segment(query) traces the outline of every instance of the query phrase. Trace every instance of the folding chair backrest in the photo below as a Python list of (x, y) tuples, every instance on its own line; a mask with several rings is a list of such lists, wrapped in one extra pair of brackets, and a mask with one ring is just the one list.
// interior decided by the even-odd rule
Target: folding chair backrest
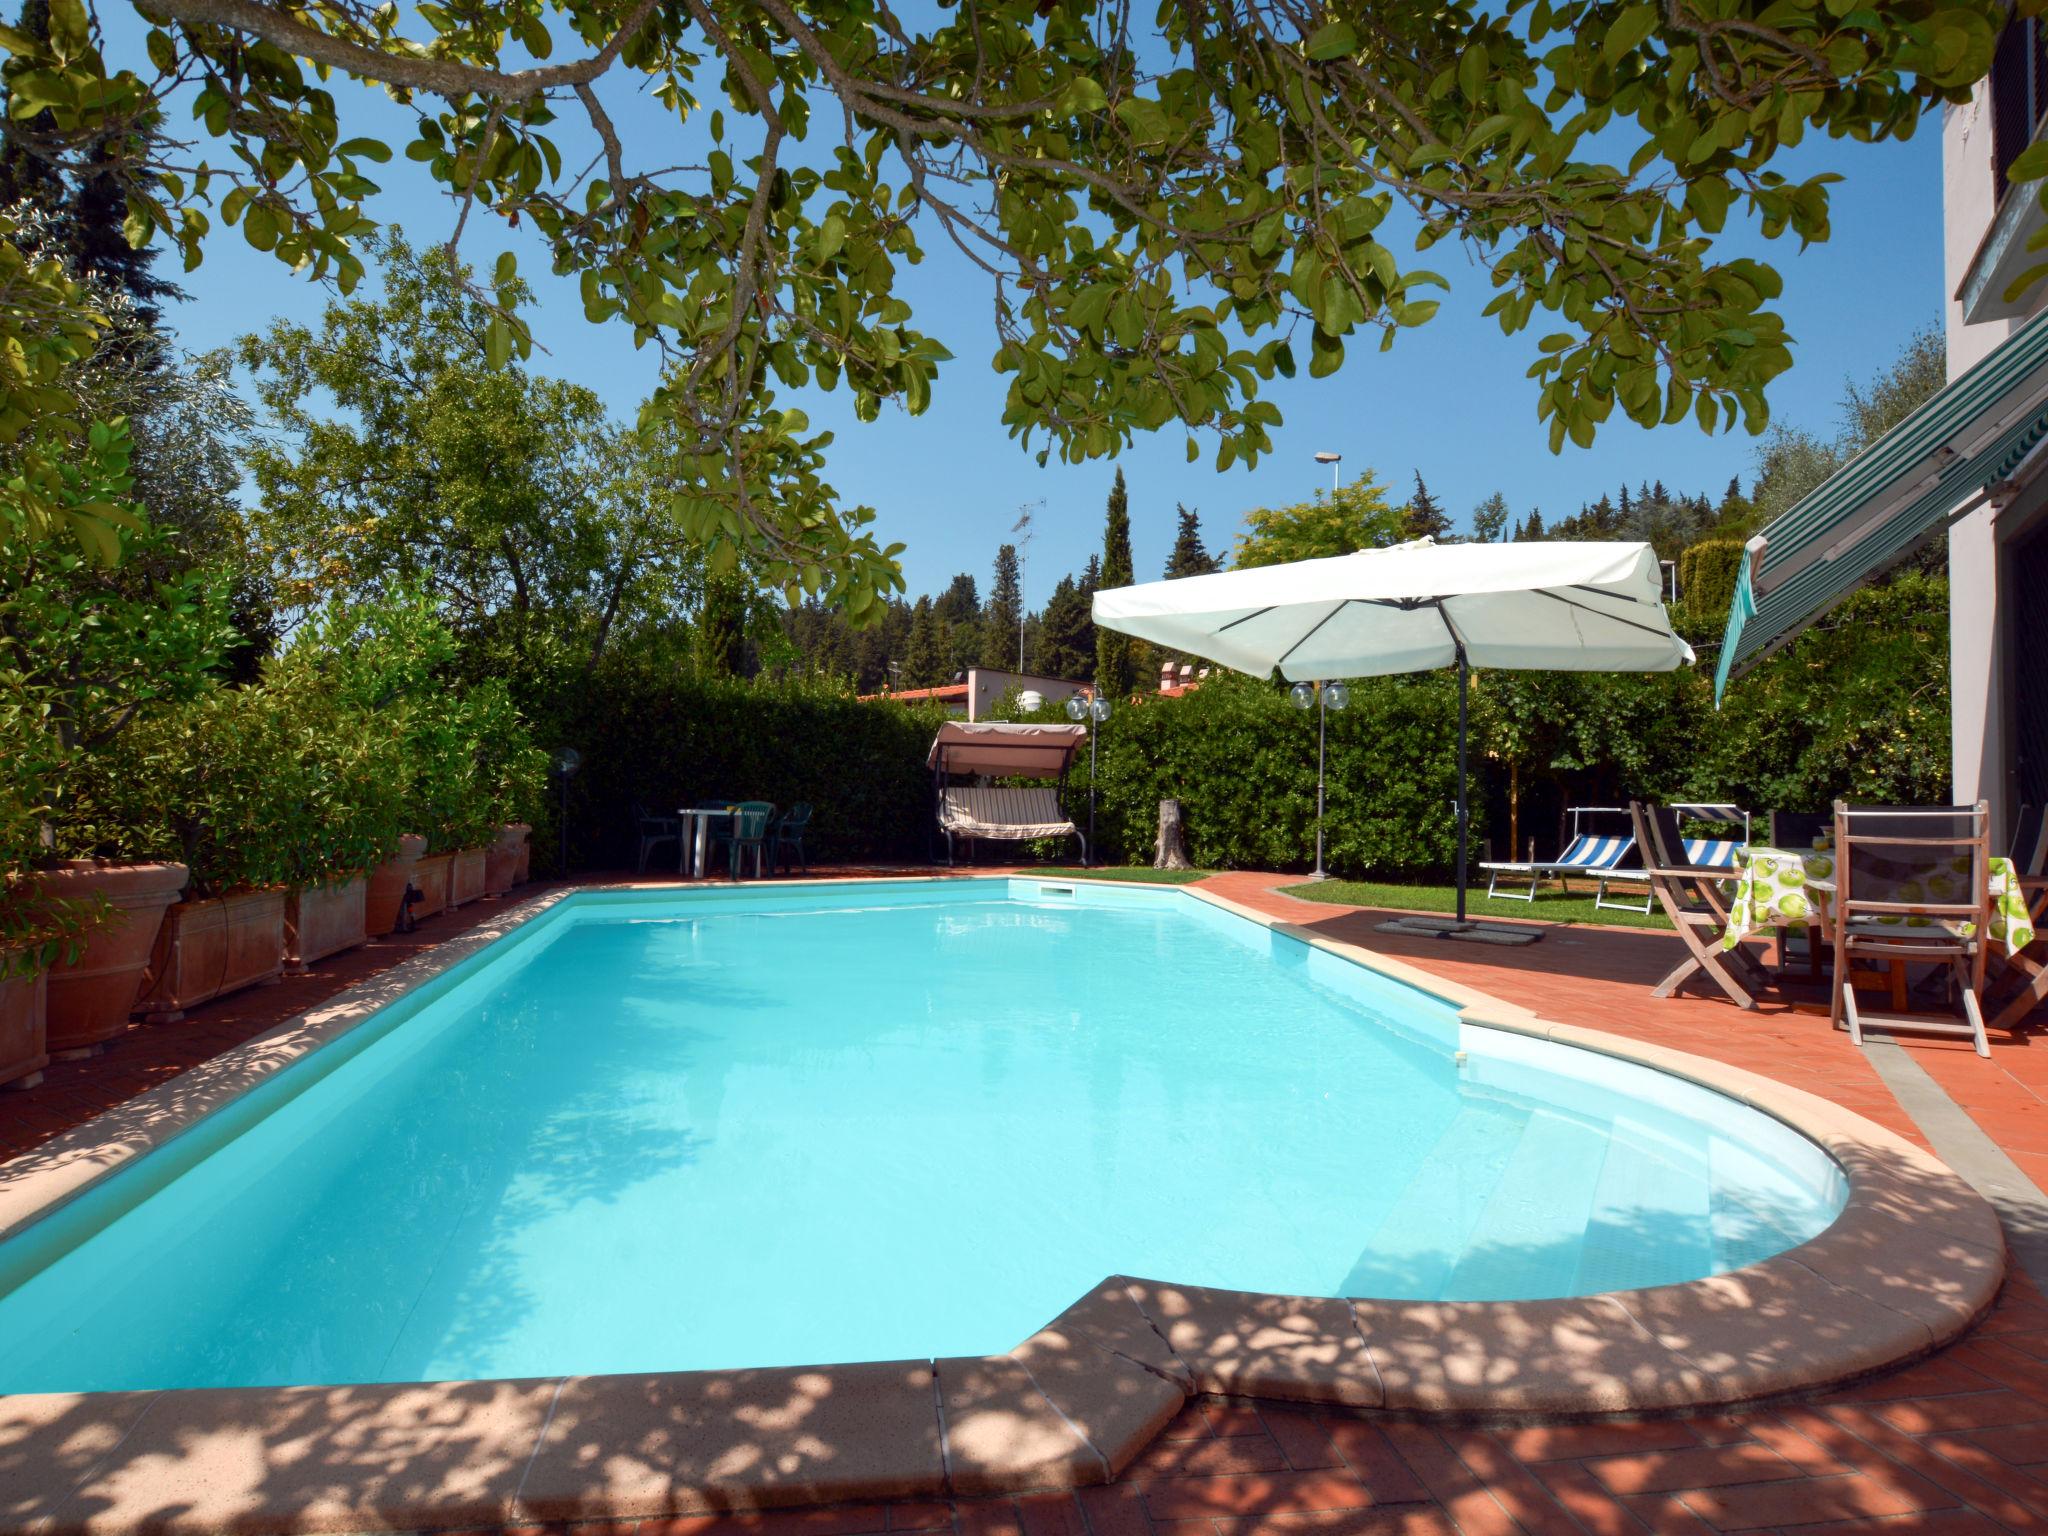
[(1824, 833), (1832, 834), (1835, 829), (1834, 816), (1792, 812), (1774, 811), (1769, 814), (1768, 835), (1770, 846), (1788, 851), (1811, 848), (1815, 839)]
[(1744, 845), (1736, 839), (1718, 839), (1690, 838), (1682, 841), (1683, 860), (1688, 866), (1702, 869), (1725, 870), (1734, 868)]
[(1656, 866), (1666, 868), (1682, 868), (1689, 862), (1685, 856), (1679, 813), (1671, 806), (1643, 804), (1643, 817), (1651, 842), (1649, 850)]
[(2023, 876), (2040, 876), (2048, 873), (2048, 812), (2044, 807), (2022, 804), (2015, 819), (2011, 855), (2017, 872)]
[(1973, 806), (1920, 807), (1852, 806), (1836, 802), (1836, 853), (1838, 909), (1845, 918), (1860, 915), (1892, 916), (1910, 914), (1971, 920), (1983, 917), (1988, 903), (1989, 805), (1981, 801)]

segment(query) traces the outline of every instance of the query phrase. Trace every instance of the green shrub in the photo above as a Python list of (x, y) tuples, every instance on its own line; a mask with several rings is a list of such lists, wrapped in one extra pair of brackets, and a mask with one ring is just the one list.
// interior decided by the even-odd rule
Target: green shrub
[(246, 887), (321, 883), (360, 874), (390, 856), (404, 831), (423, 832), (437, 851), (488, 843), (502, 821), (532, 810), (546, 766), (502, 683), (459, 685), (445, 675), (454, 645), (428, 603), (403, 598), (390, 604), (328, 610), (309, 623), (254, 687), (215, 687), (139, 721), (79, 764), (62, 830), (66, 852), (124, 858), (172, 858), (189, 865), (195, 894), (212, 895)]
[[(1107, 862), (1150, 862), (1160, 799), (1181, 801), (1190, 857), (1203, 868), (1307, 869), (1315, 849), (1317, 711), (1295, 708), (1286, 690), (1265, 681), (1220, 671), (1180, 697), (1143, 696), (1116, 709), (1097, 737), (1096, 852)], [(1328, 714), (1325, 867), (1348, 874), (1441, 871), (1456, 859), (1456, 689), (1450, 673), (1355, 681), (1348, 710)], [(1085, 747), (1069, 779), (1068, 809), (1077, 821), (1086, 821), (1087, 755)], [(1482, 837), (1475, 758), (1473, 848)], [(1064, 707), (1053, 704), (1028, 718), (1064, 721)]]
[[(137, 573), (166, 547), (162, 536), (141, 525), (109, 535), (125, 563), (110, 568), (85, 557), (71, 534), (24, 519), (18, 506), (0, 497), (0, 764), (0, 979), (48, 964), (103, 917), (104, 904), (50, 900), (39, 894), (33, 871), (74, 851), (64, 834), (81, 769), (133, 728), (203, 691), (233, 631), (227, 620), (226, 584), (208, 572), (188, 572), (154, 584)], [(111, 460), (125, 476), (126, 438), (121, 434)], [(69, 484), (77, 465), (63, 470)]]
[(171, 859), (189, 866), (192, 894), (209, 897), (236, 889), (285, 883), (298, 869), (309, 794), (307, 767), (279, 698), (264, 690), (217, 688), (134, 724), (114, 742), (79, 765), (64, 833), (70, 852), (119, 859)]
[[(636, 848), (632, 809), (637, 801), (664, 815), (683, 805), (718, 797), (764, 799), (784, 808), (803, 800), (816, 807), (807, 846), (814, 859), (927, 858), (935, 828), (932, 785), (924, 761), (944, 709), (857, 699), (835, 686), (821, 682), (718, 679), (682, 672), (658, 659), (618, 656), (591, 670), (571, 666), (555, 678), (534, 680), (522, 698), (543, 750), (572, 747), (582, 754), (582, 768), (568, 783), (570, 860), (578, 867), (615, 867), (630, 863)], [(534, 842), (544, 860), (554, 855), (557, 785), (551, 785)]]
[(1738, 580), (1746, 546), (1738, 539), (1705, 540), (1687, 547), (1678, 558), (1678, 580), (1683, 618), (1677, 621), (1684, 631), (1694, 635), (1717, 636), (1723, 632)]

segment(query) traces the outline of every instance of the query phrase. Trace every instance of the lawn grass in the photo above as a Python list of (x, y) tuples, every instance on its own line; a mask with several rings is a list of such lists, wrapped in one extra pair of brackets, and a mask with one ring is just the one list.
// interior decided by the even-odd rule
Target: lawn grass
[[(1659, 910), (1647, 914), (1595, 907), (1593, 890), (1564, 891), (1547, 886), (1532, 903), (1515, 900), (1487, 900), (1483, 887), (1468, 891), (1467, 915), (1471, 918), (1531, 918), (1547, 922), (1642, 928), (1670, 931), (1671, 925)], [(1326, 903), (1447, 913), (1455, 912), (1454, 885), (1413, 885), (1332, 879), (1284, 887), (1288, 895)]]
[(1062, 867), (1030, 870), (1030, 875), (1058, 878), (1112, 880), (1173, 885), (1190, 884), (1205, 878), (1213, 871), (1205, 870), (1165, 870), (1144, 866), (1117, 867), (1116, 866), (1086, 868)]

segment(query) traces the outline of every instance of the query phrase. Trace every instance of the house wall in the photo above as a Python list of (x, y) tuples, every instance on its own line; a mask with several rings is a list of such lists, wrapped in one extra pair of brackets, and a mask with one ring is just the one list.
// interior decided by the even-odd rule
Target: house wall
[(970, 720), (986, 719), (997, 702), (1012, 688), (1037, 690), (1050, 704), (1059, 704), (1072, 695), (1086, 691), (1089, 685), (1085, 683), (1024, 673), (976, 668), (968, 672), (969, 700), (967, 715)]
[[(2003, 512), (1988, 503), (1960, 519), (1950, 528), (1952, 743), (1955, 799), (1965, 804), (1980, 798), (1990, 801), (1994, 837), (2002, 837), (2012, 809), (2010, 622), (2001, 602), (2002, 544), (2031, 513), (2043, 490), (2035, 485)], [(1992, 225), (1999, 200), (1993, 172), (1989, 81), (1982, 81), (1969, 104), (1945, 108), (1943, 124), (1945, 315), (1948, 373), (1951, 381), (2006, 340), (2029, 315), (1967, 322), (1959, 293)], [(2028, 304), (2030, 314), (2048, 302), (2048, 284)]]

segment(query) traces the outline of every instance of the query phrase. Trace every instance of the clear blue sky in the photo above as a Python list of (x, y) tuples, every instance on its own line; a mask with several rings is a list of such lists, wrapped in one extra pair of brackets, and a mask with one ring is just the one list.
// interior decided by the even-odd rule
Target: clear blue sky
[[(1756, 440), (1742, 433), (1708, 439), (1689, 422), (1645, 432), (1615, 415), (1591, 449), (1549, 453), (1526, 370), (1543, 323), (1512, 339), (1478, 313), (1491, 293), (1484, 274), (1441, 245), (1428, 261), (1454, 284), (1438, 317), (1381, 354), (1368, 339), (1335, 378), (1275, 380), (1267, 392), (1286, 416), (1273, 453), (1250, 472), (1187, 463), (1180, 431), (1139, 440), (1120, 458), (1129, 484), (1138, 577), (1158, 575), (1173, 534), (1176, 501), (1199, 509), (1211, 550), (1227, 549), (1246, 508), (1302, 500), (1329, 480), (1314, 451), (1343, 452), (1345, 477), (1368, 465), (1405, 496), (1416, 469), (1460, 523), (1489, 492), (1503, 491), (1518, 518), (1535, 505), (1551, 520), (1620, 485), (1661, 478), (1674, 491), (1720, 493), (1731, 475), (1752, 476)], [(887, 412), (873, 425), (856, 422), (847, 395), (804, 400), (815, 424), (837, 430), (829, 477), (848, 502), (874, 505), (883, 540), (903, 540), (910, 593), (937, 590), (959, 569), (983, 582), (1022, 505), (1042, 503), (1027, 573), (1027, 599), (1035, 608), (1061, 572), (1077, 570), (1098, 545), (1111, 464), (1039, 467), (999, 423), (1005, 380), (988, 366), (993, 344), (988, 285), (933, 234), (924, 234), (929, 256), (907, 289), (918, 323), (954, 351), (923, 417)], [(1844, 379), (1866, 377), (1889, 361), (1912, 331), (1940, 317), (1939, 123), (1930, 117), (1908, 144), (1809, 142), (1780, 166), (1790, 174), (1835, 170), (1833, 241), (1801, 253), (1794, 242), (1738, 236), (1734, 244), (1770, 259), (1786, 277), (1781, 307), (1795, 341), (1795, 366), (1770, 392), (1775, 420), (1832, 432)], [(483, 270), (509, 244), (539, 289), (534, 367), (590, 385), (625, 419), (654, 382), (653, 353), (635, 352), (625, 330), (588, 325), (569, 281), (551, 278), (537, 246), (472, 218), (463, 253)], [(186, 346), (219, 346), (279, 315), (311, 320), (329, 296), (243, 244), (238, 232), (220, 227), (202, 269), (181, 278), (192, 298), (170, 312)], [(400, 157), (379, 171), (386, 192), (371, 211), (423, 241), (445, 238), (455, 209), (420, 167)], [(365, 112), (358, 129), (410, 137), (399, 114), (384, 101), (337, 80), (341, 107)], [(117, 6), (108, 17), (116, 65), (141, 34)], [(614, 114), (660, 132), (660, 119), (626, 102)]]

